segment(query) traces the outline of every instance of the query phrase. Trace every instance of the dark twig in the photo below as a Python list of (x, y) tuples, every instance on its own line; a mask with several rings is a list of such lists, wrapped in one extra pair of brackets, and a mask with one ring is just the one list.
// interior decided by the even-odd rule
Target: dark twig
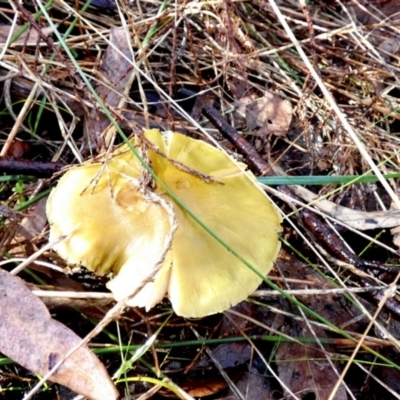
[(238, 134), (238, 132), (228, 123), (212, 105), (206, 104), (202, 107), (202, 112), (219, 131), (225, 137), (237, 148), (240, 153), (246, 157), (250, 166), (262, 176), (270, 174), (271, 170), (267, 162), (263, 159), (260, 156), (254, 147)]
[(31, 175), (37, 177), (43, 178), (50, 177), (55, 173), (60, 171), (65, 165), (60, 163), (48, 162), (43, 162), (27, 160), (16, 160), (11, 157), (0, 157), (0, 173), (14, 174), (19, 175)]
[(396, 276), (400, 271), (397, 267), (391, 267), (380, 263), (362, 260), (357, 255), (350, 251), (347, 247), (343, 246), (343, 242), (333, 230), (328, 225), (323, 223), (319, 217), (308, 209), (302, 209), (301, 214), (303, 221), (309, 230), (322, 245), (329, 250), (330, 254), (342, 261), (352, 265), (365, 272), (369, 269), (373, 271), (375, 276), (382, 272)]

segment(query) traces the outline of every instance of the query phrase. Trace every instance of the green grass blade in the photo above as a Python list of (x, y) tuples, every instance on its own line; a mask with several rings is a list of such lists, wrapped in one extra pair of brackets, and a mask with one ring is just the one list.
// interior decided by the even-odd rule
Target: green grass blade
[[(380, 181), (375, 175), (349, 175), (347, 176), (282, 176), (260, 177), (257, 178), (260, 183), (270, 186), (285, 185), (285, 186), (294, 185), (319, 185), (340, 184), (347, 185), (353, 183), (372, 183)], [(385, 179), (389, 179), (400, 178), (400, 173), (391, 173), (383, 175)]]

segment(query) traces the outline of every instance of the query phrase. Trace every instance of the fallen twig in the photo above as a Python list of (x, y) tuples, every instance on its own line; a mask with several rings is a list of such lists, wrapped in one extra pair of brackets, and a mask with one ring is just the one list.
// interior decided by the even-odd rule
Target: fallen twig
[(30, 175), (41, 178), (51, 177), (55, 173), (60, 171), (65, 165), (61, 163), (51, 162), (45, 162), (26, 160), (17, 160), (11, 157), (0, 157), (0, 172), (4, 173), (20, 175)]

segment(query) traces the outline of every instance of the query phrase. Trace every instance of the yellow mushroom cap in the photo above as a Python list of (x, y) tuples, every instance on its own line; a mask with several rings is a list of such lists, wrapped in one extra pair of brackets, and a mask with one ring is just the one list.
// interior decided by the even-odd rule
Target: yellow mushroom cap
[[(123, 145), (105, 165), (98, 163), (71, 169), (62, 178), (50, 195), (47, 205), (47, 213), (50, 224), (50, 241), (65, 235), (69, 235), (55, 246), (56, 251), (70, 263), (78, 263), (101, 275), (113, 272), (115, 276), (107, 285), (117, 300), (132, 294), (132, 289), (161, 259), (162, 265), (153, 282), (149, 282), (137, 295), (128, 301), (127, 305), (151, 308), (167, 293), (175, 312), (186, 317), (200, 317), (222, 311), (243, 300), (257, 288), (262, 280), (240, 260), (215, 239), (172, 199), (163, 186), (157, 183), (150, 198), (140, 185), (141, 166), (134, 154)], [(148, 157), (153, 170), (167, 188), (198, 218), (220, 238), (263, 275), (270, 271), (280, 248), (278, 237), (281, 218), (276, 208), (256, 185), (254, 176), (235, 165), (226, 154), (206, 143), (174, 132), (161, 133), (157, 130), (149, 130), (143, 134), (160, 152), (148, 149)], [(214, 178), (211, 182), (203, 176)], [(137, 142), (133, 139), (132, 143), (136, 148)], [(175, 230), (172, 220), (176, 222)]]

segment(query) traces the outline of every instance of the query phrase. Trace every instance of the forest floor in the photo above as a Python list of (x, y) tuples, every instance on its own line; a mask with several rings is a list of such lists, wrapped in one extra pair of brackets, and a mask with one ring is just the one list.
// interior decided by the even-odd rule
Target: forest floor
[[(22, 4), (2, 0), (0, 10), (0, 84), (2, 89), (0, 131), (0, 352), (0, 399), (72, 399), (79, 395), (96, 399), (111, 399), (117, 396), (114, 385), (123, 399), (169, 398), (244, 399), (400, 399), (400, 298), (398, 294), (400, 203), (398, 187), (400, 126), (399, 29), (398, 2), (394, 0), (358, 1), (251, 0), (247, 1), (133, 1), (95, 0), (84, 2), (32, 0)], [(251, 185), (262, 187), (282, 214), (281, 250), (268, 277), (248, 299), (223, 312), (200, 318), (184, 318), (175, 314), (167, 298), (148, 311), (116, 302), (106, 286), (109, 276), (100, 276), (70, 263), (82, 261), (53, 251), (55, 234), (50, 238), (46, 204), (50, 192), (66, 170), (79, 164), (98, 165), (127, 138), (134, 138), (134, 146), (154, 170), (158, 167), (140, 145), (143, 131), (151, 128), (178, 132), (214, 145), (240, 163), (245, 163), (257, 178)], [(185, 263), (207, 282), (219, 279), (222, 255), (209, 250), (215, 259), (203, 278), (192, 249), (187, 249)], [(113, 243), (116, 228), (107, 223), (91, 232), (102, 238), (96, 243)], [(241, 212), (233, 197), (220, 198), (220, 210), (229, 209), (233, 221)], [(90, 248), (90, 259), (109, 257), (110, 251), (97, 244)], [(45, 376), (74, 347), (79, 348), (54, 375)], [(223, 303), (232, 283), (224, 282), (214, 301)], [(260, 246), (257, 237), (243, 236), (243, 247)], [(128, 278), (140, 289), (140, 274), (133, 270)], [(274, 251), (275, 235), (264, 241)], [(185, 282), (187, 295), (198, 282)], [(99, 215), (103, 210), (87, 209), (87, 214)], [(152, 257), (153, 247), (142, 258)], [(245, 229), (250, 220), (239, 221)], [(228, 247), (230, 254), (242, 250)], [(150, 177), (146, 190), (154, 184)]]

